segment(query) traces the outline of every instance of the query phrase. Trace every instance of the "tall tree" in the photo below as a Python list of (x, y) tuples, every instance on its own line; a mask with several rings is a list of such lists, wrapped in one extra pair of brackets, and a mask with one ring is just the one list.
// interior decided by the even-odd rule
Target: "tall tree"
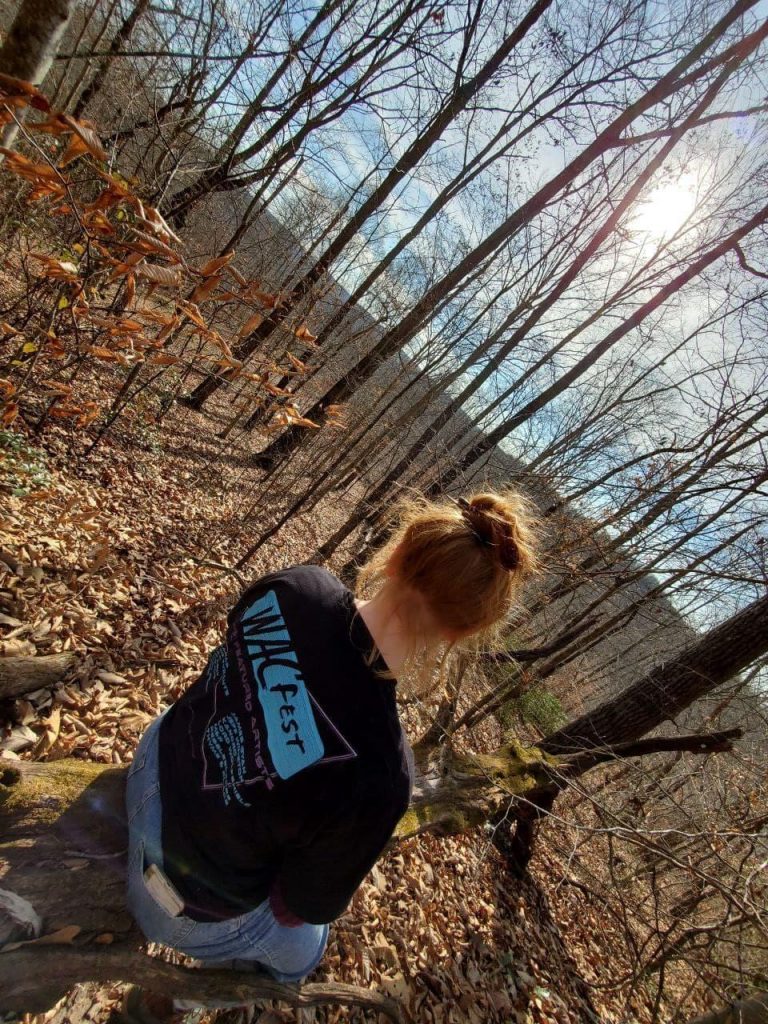
[[(466, 276), (496, 252), (559, 195), (573, 184), (590, 165), (617, 146), (625, 146), (628, 141), (622, 134), (638, 117), (697, 81), (713, 70), (732, 63), (734, 69), (768, 37), (768, 22), (694, 70), (695, 64), (753, 4), (751, 0), (740, 0), (688, 53), (640, 97), (626, 108), (571, 162), (517, 209), (434, 285), (425, 294), (408, 313), (371, 348), (344, 377), (325, 391), (303, 414), (308, 418), (323, 423), (327, 408), (345, 401), (372, 376), (379, 366), (413, 338), (429, 319), (438, 303), (458, 286)], [(288, 428), (266, 449), (260, 461), (264, 467), (273, 459), (294, 448), (302, 439), (302, 429)], [(206, 381), (194, 392), (192, 403), (196, 408), (221, 384), (220, 380)], [(242, 358), (252, 351), (248, 338), (238, 357)]]
[[(537, 0), (517, 26), (509, 34), (476, 74), (466, 80), (457, 72), (452, 92), (423, 132), (416, 137), (378, 186), (374, 189), (311, 267), (293, 287), (288, 303), (292, 306), (308, 293), (313, 285), (323, 276), (366, 222), (382, 205), (470, 103), (491, 81), (499, 72), (508, 57), (551, 5), (554, 0)], [(245, 339), (235, 352), (236, 358), (243, 359), (252, 353), (262, 340), (272, 333), (278, 322), (278, 315), (273, 315), (265, 318), (261, 325)], [(221, 386), (221, 379), (212, 376), (196, 388), (189, 399), (189, 404), (197, 408)], [(473, 20), (468, 30), (474, 31), (477, 26)]]

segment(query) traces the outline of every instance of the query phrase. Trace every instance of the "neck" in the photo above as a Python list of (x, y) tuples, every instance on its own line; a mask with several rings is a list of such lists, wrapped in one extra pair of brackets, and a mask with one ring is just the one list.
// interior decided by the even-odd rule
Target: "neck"
[(418, 636), (408, 624), (418, 620), (413, 616), (413, 607), (400, 587), (388, 580), (370, 601), (355, 600), (355, 604), (387, 665), (395, 676), (402, 669), (412, 648), (418, 641)]

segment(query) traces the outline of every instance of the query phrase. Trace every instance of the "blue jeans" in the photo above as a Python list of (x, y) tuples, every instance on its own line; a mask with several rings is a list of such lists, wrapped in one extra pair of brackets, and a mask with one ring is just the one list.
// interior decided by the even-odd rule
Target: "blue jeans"
[(329, 925), (306, 924), (291, 928), (280, 925), (272, 913), (268, 900), (249, 912), (225, 921), (197, 922), (184, 915), (171, 916), (146, 888), (143, 871), (152, 863), (163, 869), (161, 837), (162, 812), (159, 781), (159, 729), (161, 718), (157, 718), (142, 737), (127, 775), (126, 804), (129, 831), (128, 874), (128, 907), (147, 939), (166, 945), (202, 961), (220, 962), (235, 959), (252, 961), (266, 968), (275, 979), (282, 982), (297, 982), (314, 970), (322, 958), (328, 939)]

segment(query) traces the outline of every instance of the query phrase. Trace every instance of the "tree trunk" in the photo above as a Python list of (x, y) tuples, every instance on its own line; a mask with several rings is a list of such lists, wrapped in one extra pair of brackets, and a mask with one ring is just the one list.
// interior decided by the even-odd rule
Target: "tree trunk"
[[(289, 308), (307, 294), (315, 283), (321, 279), (366, 222), (392, 194), (398, 186), (417, 165), (458, 116), (498, 73), (506, 60), (551, 4), (553, 0), (537, 0), (523, 18), (476, 75), (457, 88), (425, 129), (410, 145), (383, 180), (363, 203), (313, 265), (293, 288), (289, 303)], [(260, 341), (268, 336), (278, 323), (274, 315), (266, 319), (235, 351), (235, 357), (242, 360), (252, 353)], [(200, 385), (190, 397), (189, 404), (199, 409), (203, 403), (222, 383), (221, 378), (211, 377)]]
[[(396, 1003), (378, 993), (343, 984), (285, 985), (248, 971), (196, 970), (164, 962), (140, 952), (143, 939), (124, 902), (127, 833), (124, 810), (125, 769), (71, 760), (46, 763), (22, 762), (0, 769), (0, 811), (2, 818), (0, 849), (0, 908), (8, 904), (8, 892), (27, 901), (43, 922), (37, 942), (0, 953), (0, 1012), (45, 1012), (76, 983), (129, 981), (154, 990), (170, 992), (177, 998), (241, 1000), (245, 1003), (276, 998), (297, 1007), (336, 1003), (372, 1008), (397, 1021), (401, 1017)], [(65, 944), (45, 943), (45, 937), (72, 926), (80, 930)], [(20, 928), (19, 940), (32, 938)]]
[[(23, 0), (0, 50), (0, 73), (39, 85), (43, 82), (56, 55), (58, 46), (74, 7), (74, 0)], [(11, 147), (18, 131), (14, 123), (7, 125), (0, 141), (6, 147)]]
[[(732, 249), (734, 245), (768, 220), (768, 204), (759, 210), (746, 222), (728, 235), (660, 289), (621, 324), (609, 333), (549, 387), (543, 389), (528, 403), (503, 421), (469, 449), (452, 468), (430, 489), (430, 494), (445, 490), (479, 459), (490, 451), (502, 440), (565, 392), (607, 352), (684, 287)], [(527, 372), (493, 402), (497, 405), (507, 398), (531, 376), (531, 370)], [(311, 411), (305, 415), (313, 416)]]
[(41, 688), (55, 685), (75, 663), (77, 655), (70, 652), (37, 657), (33, 656), (20, 656), (0, 657), (0, 699), (6, 699), (29, 693)]
[(116, 32), (111, 43), (108, 54), (97, 67), (90, 82), (82, 92), (73, 109), (73, 116), (79, 118), (85, 110), (87, 106), (101, 90), (112, 62), (124, 43), (130, 36), (136, 24), (149, 7), (149, 0), (136, 0), (135, 4)]
[[(699, 78), (704, 70), (689, 71), (693, 65), (753, 3), (748, 0), (745, 7), (737, 3), (700, 42), (648, 91), (619, 115), (572, 161), (516, 210), (423, 295), (410, 312), (391, 330), (339, 381), (328, 389), (303, 415), (324, 423), (326, 407), (346, 401), (383, 363), (412, 339), (430, 319), (438, 303), (458, 286), (483, 261), (492, 257), (559, 194), (570, 186), (593, 163), (616, 146), (623, 144), (622, 133), (641, 115)], [(768, 24), (763, 26), (720, 55), (737, 64), (757, 49), (768, 35)], [(197, 409), (222, 382), (210, 377), (193, 394), (191, 405)], [(250, 354), (258, 341), (274, 328), (274, 319), (259, 326), (253, 347), (244, 347), (240, 360)], [(703, 68), (711, 67), (708, 61)]]
[(713, 629), (668, 662), (661, 664), (617, 696), (548, 737), (541, 744), (542, 749), (554, 755), (582, 749), (631, 741), (672, 719), (683, 709), (745, 668), (768, 650), (768, 596), (764, 596)]
[[(307, 986), (299, 990), (247, 974), (193, 970), (152, 960), (137, 951), (142, 939), (124, 904), (126, 836), (124, 805), (125, 770), (73, 760), (44, 763), (21, 762), (0, 769), (0, 878), (0, 908), (25, 900), (31, 924), (18, 926), (19, 938), (43, 939), (74, 925), (68, 944), (49, 951), (44, 941), (9, 949), (0, 954), (0, 1012), (39, 1012), (51, 1007), (76, 981), (131, 981), (146, 987), (159, 986), (181, 998), (283, 999), (297, 1006), (329, 1002), (374, 1006), (396, 1019), (392, 1003), (349, 986)], [(396, 828), (395, 841), (427, 832), (450, 834), (509, 816), (511, 803), (522, 825), (511, 843), (519, 868), (528, 863), (537, 815), (547, 811), (567, 780), (611, 759), (678, 749), (701, 753), (727, 749), (739, 731), (631, 742), (736, 673), (768, 649), (768, 595), (709, 632), (670, 663), (658, 667), (618, 697), (551, 736), (538, 747), (526, 748), (514, 740), (490, 754), (463, 755), (447, 745), (416, 745), (419, 773), (412, 804)], [(7, 923), (0, 919), (0, 934), (8, 935)]]

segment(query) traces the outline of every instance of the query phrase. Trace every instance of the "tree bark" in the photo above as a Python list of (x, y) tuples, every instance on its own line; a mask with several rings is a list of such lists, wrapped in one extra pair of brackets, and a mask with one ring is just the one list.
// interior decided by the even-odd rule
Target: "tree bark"
[(75, 663), (77, 655), (71, 652), (36, 657), (32, 656), (20, 656), (0, 657), (0, 700), (19, 696), (41, 688), (55, 685)]
[(149, 6), (149, 0), (136, 0), (135, 4), (114, 35), (107, 55), (96, 68), (92, 78), (79, 97), (73, 109), (73, 116), (79, 118), (83, 113), (88, 105), (102, 90), (107, 74), (116, 54), (120, 51), (124, 42), (129, 38), (136, 24), (144, 14)]
[[(0, 50), (0, 73), (39, 85), (43, 82), (57, 53), (58, 46), (74, 7), (74, 0), (23, 0)], [(17, 133), (16, 124), (7, 125), (0, 138), (0, 143), (10, 149)]]
[(540, 747), (551, 754), (567, 753), (574, 750), (627, 742), (639, 738), (668, 720), (672, 720), (680, 711), (748, 666), (768, 649), (768, 596), (764, 596), (707, 633), (668, 662), (660, 665), (612, 699), (546, 738)]
[(36, 85), (41, 84), (57, 52), (57, 47), (65, 29), (73, 7), (73, 0), (23, 0), (0, 51), (0, 72)]
[[(1, 894), (11, 892), (27, 901), (43, 922), (38, 942), (0, 952), (0, 1012), (45, 1012), (74, 984), (83, 981), (127, 981), (187, 999), (242, 999), (243, 1003), (275, 998), (297, 1007), (336, 1003), (374, 1008), (394, 1021), (401, 1020), (397, 1003), (377, 993), (345, 984), (285, 985), (247, 971), (197, 970), (167, 963), (140, 952), (143, 939), (124, 902), (127, 837), (124, 808), (125, 769), (72, 760), (46, 763), (22, 762), (0, 769), (0, 813), (3, 825), (0, 846)], [(70, 925), (80, 929), (67, 945), (47, 944), (43, 939)]]

